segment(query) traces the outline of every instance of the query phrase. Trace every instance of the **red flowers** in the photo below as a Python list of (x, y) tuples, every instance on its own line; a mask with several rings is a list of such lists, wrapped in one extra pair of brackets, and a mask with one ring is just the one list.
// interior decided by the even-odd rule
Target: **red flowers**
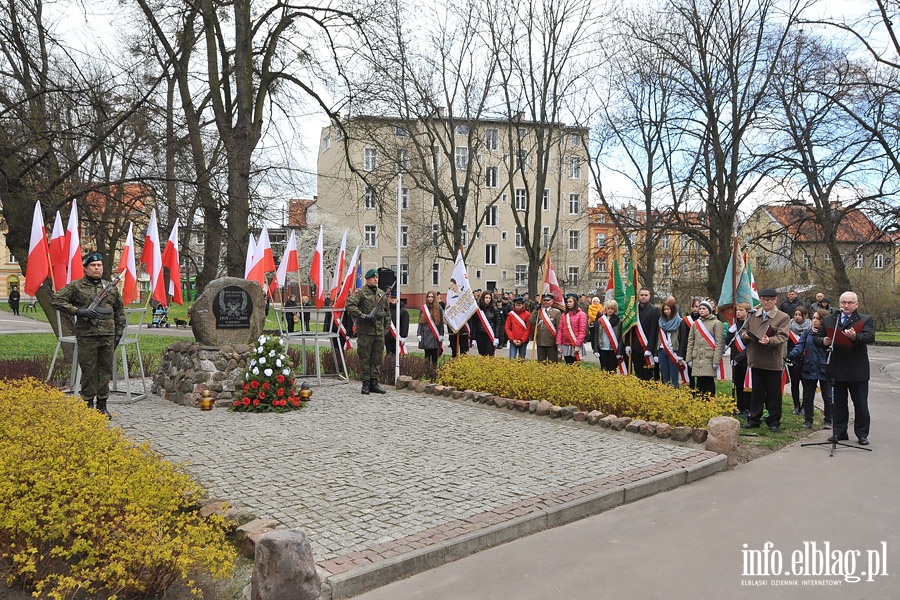
[(259, 382), (255, 380), (252, 380), (250, 384), (253, 389), (258, 389), (259, 387)]
[(254, 399), (252, 403), (254, 407), (258, 406), (260, 402), (259, 399)]
[(245, 406), (249, 406), (251, 402), (249, 398), (248, 397), (244, 397), (242, 401), (242, 404)]
[(285, 378), (283, 374), (278, 374), (276, 378), (276, 380), (279, 384), (283, 384), (285, 380)]
[(284, 390), (283, 388), (279, 388), (277, 391), (277, 395), (279, 398), (283, 396), (284, 394)]
[(262, 388), (265, 390), (269, 390), (271, 386), (270, 386), (269, 382), (265, 382), (262, 384)]

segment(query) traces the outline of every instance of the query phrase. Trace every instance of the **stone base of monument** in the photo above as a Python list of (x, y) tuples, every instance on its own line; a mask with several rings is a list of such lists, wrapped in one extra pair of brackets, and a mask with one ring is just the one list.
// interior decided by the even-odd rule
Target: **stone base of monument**
[(241, 390), (242, 381), (251, 347), (247, 344), (209, 346), (196, 342), (183, 341), (172, 344), (162, 354), (157, 372), (153, 380), (152, 392), (180, 405), (199, 406), (199, 400), (203, 391), (210, 390), (217, 406), (231, 407), (236, 396), (235, 390)]

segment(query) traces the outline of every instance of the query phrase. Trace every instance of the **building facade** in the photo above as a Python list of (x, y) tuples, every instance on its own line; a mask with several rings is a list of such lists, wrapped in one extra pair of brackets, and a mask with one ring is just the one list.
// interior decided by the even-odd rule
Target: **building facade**
[[(562, 126), (541, 127), (523, 122), (482, 120), (453, 123), (437, 115), (431, 122), (407, 122), (366, 116), (322, 129), (318, 159), (318, 193), (315, 218), (319, 222), (351, 229), (350, 244), (361, 243), (364, 269), (387, 267), (397, 272), (400, 291), (414, 306), (428, 290), (445, 290), (457, 255), (453, 247), (454, 219), (461, 224), (461, 240), (472, 288), (519, 292), (528, 291), (529, 265), (525, 247), (548, 247), (562, 288), (577, 291), (587, 285), (588, 259), (587, 221), (588, 177), (586, 144), (587, 130)], [(447, 206), (464, 209), (454, 216), (448, 213)], [(538, 171), (547, 173), (545, 181), (538, 182)], [(536, 162), (546, 160), (544, 169)]]

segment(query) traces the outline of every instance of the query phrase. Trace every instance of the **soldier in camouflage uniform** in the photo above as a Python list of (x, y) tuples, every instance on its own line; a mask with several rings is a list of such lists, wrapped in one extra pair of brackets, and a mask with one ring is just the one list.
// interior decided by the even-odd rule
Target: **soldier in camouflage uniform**
[(365, 285), (349, 297), (346, 304), (346, 312), (357, 321), (357, 329), (358, 341), (357, 350), (360, 361), (360, 377), (362, 381), (361, 394), (377, 393), (382, 394), (387, 392), (377, 384), (384, 351), (384, 334), (390, 329), (390, 317), (386, 309), (387, 302), (385, 292), (378, 288), (378, 277), (376, 269), (370, 269), (365, 274)]
[[(83, 257), (85, 276), (68, 284), (53, 296), (51, 303), (55, 310), (77, 316), (74, 329), (78, 344), (78, 363), (82, 371), (81, 394), (91, 408), (96, 397), (96, 408), (108, 417), (107, 402), (115, 349), (121, 339), (127, 323), (121, 296), (116, 286), (102, 279), (103, 269), (102, 254), (95, 252)], [(91, 303), (107, 287), (106, 293), (96, 306), (92, 308)]]

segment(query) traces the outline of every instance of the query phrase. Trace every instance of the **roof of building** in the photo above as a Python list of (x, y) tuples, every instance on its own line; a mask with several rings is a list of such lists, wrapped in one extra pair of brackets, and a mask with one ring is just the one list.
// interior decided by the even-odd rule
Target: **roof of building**
[[(824, 237), (822, 228), (815, 218), (813, 207), (807, 205), (792, 204), (788, 205), (769, 205), (761, 206), (776, 223), (785, 229), (785, 233), (799, 242), (813, 243), (822, 241)], [(889, 238), (860, 210), (851, 208), (843, 210), (837, 208), (835, 213), (840, 219), (840, 225), (837, 230), (837, 242), (844, 243), (889, 242)]]

